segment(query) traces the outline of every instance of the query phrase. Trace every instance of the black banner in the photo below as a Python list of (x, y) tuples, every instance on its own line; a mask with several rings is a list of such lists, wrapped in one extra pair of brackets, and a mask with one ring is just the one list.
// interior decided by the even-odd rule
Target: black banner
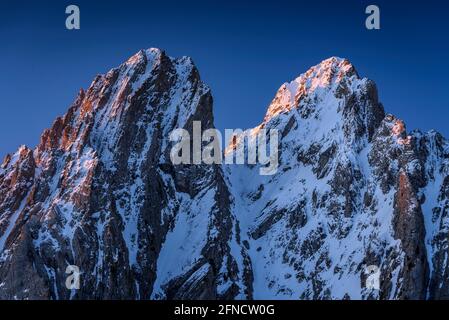
[(362, 319), (369, 316), (382, 319), (399, 311), (402, 317), (425, 311), (439, 313), (448, 307), (449, 303), (442, 301), (53, 301), (0, 301), (0, 308), (3, 312), (10, 308), (14, 315), (20, 315), (24, 312), (33, 315), (42, 315), (59, 319), (69, 316), (73, 318), (112, 317), (127, 320), (132, 317), (142, 319), (192, 320), (211, 319), (236, 319), (247, 320), (270, 319), (304, 319), (313, 315), (314, 318), (329, 315), (339, 317)]

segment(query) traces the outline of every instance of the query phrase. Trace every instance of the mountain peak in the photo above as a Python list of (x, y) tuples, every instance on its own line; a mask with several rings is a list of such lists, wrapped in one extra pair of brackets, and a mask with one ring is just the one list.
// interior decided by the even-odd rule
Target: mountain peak
[(150, 60), (154, 58), (158, 57), (162, 55), (165, 55), (165, 51), (157, 48), (149, 48), (147, 49), (142, 49), (140, 50), (129, 58), (128, 59), (125, 63), (127, 65), (133, 65), (138, 63), (142, 61)]
[(275, 116), (283, 112), (287, 112), (294, 108), (297, 108), (301, 100), (317, 92), (335, 90), (344, 82), (344, 86), (349, 86), (354, 82), (350, 80), (360, 80), (356, 70), (349, 60), (333, 56), (312, 67), (298, 77), (293, 81), (285, 83), (281, 86), (269, 107), (264, 120), (266, 122)]
[[(66, 152), (73, 150), (80, 152), (88, 145), (92, 144), (94, 148), (113, 150), (116, 144), (114, 138), (121, 134), (122, 127), (137, 126), (142, 132), (153, 126), (144, 127), (143, 120), (152, 121), (151, 117), (153, 113), (163, 118), (165, 122), (178, 127), (183, 127), (188, 118), (197, 113), (197, 108), (205, 107), (204, 114), (207, 119), (209, 115), (209, 106), (205, 97), (210, 95), (210, 89), (201, 81), (199, 73), (192, 59), (188, 57), (171, 57), (163, 50), (156, 48), (149, 48), (140, 50), (116, 67), (103, 74), (97, 75), (87, 90), (81, 89), (75, 101), (64, 116), (57, 118), (52, 127), (43, 133), (38, 148), (38, 158), (45, 156), (47, 150), (62, 150)], [(170, 125), (164, 125), (163, 130), (171, 131)], [(204, 101), (199, 98), (203, 97)]]
[(340, 82), (344, 78), (349, 78), (354, 76), (358, 79), (358, 75), (354, 67), (350, 61), (344, 58), (334, 56), (320, 62), (320, 63), (312, 67), (293, 81), (298, 83), (310, 81), (309, 88), (313, 90), (318, 87), (324, 87), (329, 86), (336, 82)]

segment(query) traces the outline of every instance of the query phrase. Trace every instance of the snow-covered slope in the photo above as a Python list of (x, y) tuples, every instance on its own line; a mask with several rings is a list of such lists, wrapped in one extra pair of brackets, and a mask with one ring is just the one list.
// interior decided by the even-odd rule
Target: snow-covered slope
[[(403, 122), (390, 115), (385, 116), (373, 82), (359, 77), (353, 66), (347, 60), (330, 57), (293, 81), (281, 86), (260, 126), (245, 133), (251, 137), (260, 129), (278, 129), (282, 134), (280, 164), (277, 174), (273, 176), (259, 176), (257, 167), (232, 167), (228, 169), (230, 187), (236, 198), (234, 209), (244, 230), (242, 237), (247, 237), (254, 276), (254, 298), (316, 299), (425, 298), (428, 274), (423, 213), (420, 205), (423, 201), (430, 208), (437, 204), (423, 200), (426, 185), (434, 184), (423, 176), (423, 169), (428, 162), (417, 149), (417, 137), (406, 135)], [(366, 282), (370, 265), (380, 269), (380, 290), (366, 288)], [(432, 188), (433, 192), (442, 189), (440, 184)], [(433, 214), (424, 210), (424, 217)], [(441, 160), (432, 160), (440, 166)]]
[[(275, 175), (260, 176), (258, 165), (171, 165), (169, 133), (178, 127), (191, 131), (193, 120), (201, 121), (203, 130), (213, 127), (212, 100), (209, 88), (201, 82), (197, 69), (189, 58), (174, 59), (157, 49), (148, 49), (138, 53), (116, 69), (97, 77), (87, 91), (82, 91), (65, 116), (56, 120), (52, 128), (44, 133), (35, 151), (22, 146), (14, 155), (6, 158), (0, 170), (0, 298), (65, 299), (95, 298), (148, 299), (269, 299), (416, 299), (449, 297), (448, 267), (449, 143), (438, 133), (407, 133), (403, 121), (385, 114), (373, 82), (359, 76), (349, 61), (335, 57), (326, 60), (279, 89), (260, 126), (243, 133), (253, 139), (261, 129), (277, 129), (280, 133), (280, 165)], [(77, 265), (82, 272), (80, 290), (66, 290), (66, 265)], [(369, 269), (375, 267), (380, 276), (379, 290), (366, 285)]]

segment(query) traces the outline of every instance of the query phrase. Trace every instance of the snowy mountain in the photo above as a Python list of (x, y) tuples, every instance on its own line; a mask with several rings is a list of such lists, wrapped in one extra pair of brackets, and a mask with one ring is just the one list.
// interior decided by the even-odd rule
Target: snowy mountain
[[(262, 129), (277, 129), (281, 133), (279, 167), (274, 175), (259, 175), (260, 165), (173, 165), (170, 160), (170, 132), (179, 127), (192, 132), (193, 121), (201, 121), (203, 130), (214, 127), (211, 90), (201, 81), (198, 71), (190, 58), (173, 59), (157, 48), (139, 52), (119, 67), (95, 79), (87, 91), (82, 90), (68, 112), (45, 131), (38, 146), (33, 150), (23, 147), (5, 159), (0, 169), (0, 299), (439, 299), (449, 298), (448, 263), (449, 213), (449, 143), (438, 133), (406, 132), (404, 121), (385, 114), (373, 82), (359, 76), (349, 61), (335, 57), (326, 60), (279, 89), (260, 125), (243, 133), (251, 140)], [(79, 266), (81, 283), (79, 290), (65, 288), (67, 265)], [(366, 285), (371, 275), (369, 269), (379, 275), (379, 288)]]

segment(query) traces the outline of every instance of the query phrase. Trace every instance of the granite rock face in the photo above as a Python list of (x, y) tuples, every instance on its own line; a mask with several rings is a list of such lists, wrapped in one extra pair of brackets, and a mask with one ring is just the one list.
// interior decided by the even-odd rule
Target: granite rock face
[[(374, 82), (360, 76), (348, 60), (337, 58), (327, 59), (279, 89), (260, 126), (242, 133), (253, 140), (261, 129), (277, 129), (280, 133), (279, 167), (275, 175), (259, 175), (260, 165), (173, 165), (170, 159), (171, 142), (169, 136), (174, 129), (183, 128), (192, 133), (194, 121), (201, 121), (202, 130), (214, 128), (211, 91), (201, 80), (198, 71), (190, 58), (171, 58), (158, 48), (141, 51), (117, 68), (97, 77), (86, 91), (82, 90), (68, 112), (43, 133), (39, 145), (33, 150), (23, 147), (5, 159), (0, 169), (0, 299), (382, 299), (444, 299), (449, 297), (449, 246), (449, 143), (438, 133), (407, 132), (403, 121), (385, 113)], [(79, 289), (66, 289), (67, 266), (77, 266), (81, 272)], [(378, 285), (370, 285), (373, 273), (378, 279)]]

